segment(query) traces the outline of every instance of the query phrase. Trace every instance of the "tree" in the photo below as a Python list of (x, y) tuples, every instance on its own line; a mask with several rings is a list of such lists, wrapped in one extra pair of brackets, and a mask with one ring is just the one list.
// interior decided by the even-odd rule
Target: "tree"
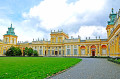
[(28, 56), (28, 47), (26, 47), (25, 50), (23, 50), (26, 56), (27, 54)]
[(38, 54), (37, 50), (34, 50), (33, 53), (34, 56), (38, 56)]
[(37, 50), (34, 50), (31, 48), (26, 47), (25, 50), (23, 50), (25, 54), (25, 55), (30, 56), (35, 55), (33, 56), (38, 56), (38, 54)]
[(33, 50), (34, 49), (30, 48), (28, 50), (28, 56), (34, 55), (33, 54)]
[(21, 56), (22, 54), (21, 49), (18, 47), (11, 46), (6, 52), (5, 55), (8, 56)]
[(18, 47), (15, 48), (16, 56), (21, 56), (22, 54), (21, 49)]

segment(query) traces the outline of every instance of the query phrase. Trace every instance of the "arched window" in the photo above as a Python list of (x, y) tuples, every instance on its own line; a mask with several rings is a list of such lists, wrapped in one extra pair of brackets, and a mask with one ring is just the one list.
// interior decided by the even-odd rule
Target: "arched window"
[(81, 55), (85, 55), (85, 46), (81, 46)]
[(81, 46), (81, 49), (85, 49), (85, 46)]
[(108, 47), (106, 45), (102, 45), (102, 54), (104, 55), (108, 54), (107, 53), (106, 49)]

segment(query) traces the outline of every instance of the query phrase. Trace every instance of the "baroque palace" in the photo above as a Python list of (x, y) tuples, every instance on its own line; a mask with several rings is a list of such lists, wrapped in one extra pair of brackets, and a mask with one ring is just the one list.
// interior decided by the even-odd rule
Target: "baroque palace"
[(3, 35), (3, 40), (0, 40), (0, 56), (5, 56), (5, 52), (12, 46), (16, 46), (20, 47), (21, 51), (22, 51), (22, 55), (24, 55), (23, 49), (24, 51), (25, 47), (31, 48), (30, 47), (38, 51), (39, 56), (105, 56), (116, 57), (120, 57), (120, 8), (118, 12), (119, 13), (114, 13), (112, 8), (112, 14), (111, 12), (109, 16), (110, 20), (109, 22), (108, 20), (108, 24), (106, 28), (107, 32), (107, 39), (101, 39), (100, 37), (95, 39), (90, 39), (90, 38), (85, 40), (81, 40), (81, 39), (79, 35), (78, 38), (73, 38), (72, 36), (70, 40), (69, 37), (65, 32), (57, 30), (59, 31), (55, 32), (57, 31), (52, 32), (52, 30), (50, 35), (51, 37), (50, 41), (45, 41), (44, 39), (40, 41), (39, 39), (36, 41), (35, 42), (33, 38), (33, 41), (31, 43), (23, 42), (25, 43), (18, 42), (17, 44), (17, 38), (18, 36), (14, 34), (14, 29), (11, 23), (11, 27), (9, 28), (8, 29), (7, 33)]

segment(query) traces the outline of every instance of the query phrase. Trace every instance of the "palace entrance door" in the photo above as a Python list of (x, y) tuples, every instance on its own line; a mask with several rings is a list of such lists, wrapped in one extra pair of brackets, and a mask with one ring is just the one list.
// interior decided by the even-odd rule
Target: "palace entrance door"
[(45, 57), (47, 54), (45, 50), (45, 52)]
[(95, 51), (92, 51), (92, 56), (95, 56)]
[(96, 47), (97, 46), (93, 45), (92, 44), (91, 49), (92, 56), (95, 56), (96, 48)]
[(58, 54), (58, 52), (56, 50), (55, 53), (56, 57)]

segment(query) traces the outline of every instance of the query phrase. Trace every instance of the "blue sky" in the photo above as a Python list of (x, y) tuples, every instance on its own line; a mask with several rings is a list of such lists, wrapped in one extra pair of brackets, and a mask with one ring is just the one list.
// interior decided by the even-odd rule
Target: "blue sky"
[(79, 34), (83, 40), (84, 39), (87, 37), (95, 38), (97, 36), (101, 36), (101, 38), (107, 38), (106, 29), (107, 22), (109, 19), (109, 15), (111, 11), (111, 8), (115, 8), (114, 9), (115, 14), (119, 9), (120, 0), (23, 0), (25, 1), (17, 0), (0, 0), (0, 39), (3, 39), (3, 34), (5, 34), (7, 30), (8, 26), (9, 28), (12, 21), (13, 27), (15, 28), (15, 32), (17, 36), (18, 34), (18, 41), (27, 41), (31, 42), (33, 39), (42, 39), (44, 38), (49, 40), (50, 38), (50, 34), (51, 30), (54, 30), (58, 31), (58, 29), (61, 30), (63, 29), (64, 32), (70, 35), (69, 36), (69, 37), (73, 36), (76, 39)]

